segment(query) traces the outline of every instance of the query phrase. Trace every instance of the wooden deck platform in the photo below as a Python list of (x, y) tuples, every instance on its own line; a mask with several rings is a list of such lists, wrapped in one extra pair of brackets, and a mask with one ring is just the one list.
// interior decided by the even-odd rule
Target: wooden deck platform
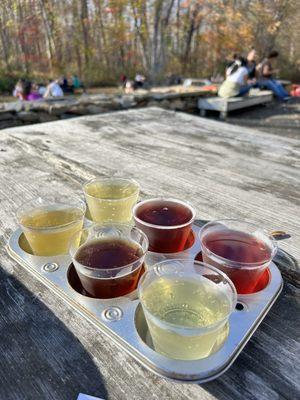
[(239, 97), (225, 98), (217, 97), (199, 98), (198, 103), (198, 107), (200, 111), (200, 115), (204, 117), (208, 110), (216, 111), (220, 112), (220, 119), (225, 120), (229, 112), (235, 110), (242, 109), (261, 104), (265, 104), (271, 102), (273, 99), (273, 93), (270, 91), (260, 91), (256, 90), (251, 92), (249, 96)]
[[(0, 400), (75, 400), (80, 392), (111, 400), (294, 400), (300, 398), (299, 363), (300, 238), (299, 203), (299, 141), (190, 115), (156, 108), (147, 108), (78, 118), (3, 130), (0, 134), (0, 219), (1, 235), (0, 262)], [(189, 200), (197, 210), (197, 217), (202, 220), (229, 218), (250, 219), (269, 231), (281, 229), (289, 233), (292, 238), (280, 242), (280, 248), (293, 255), (281, 268), (285, 283), (282, 294), (232, 367), (222, 377), (203, 385), (189, 385), (171, 382), (153, 375), (120, 349), (8, 256), (5, 246), (10, 235), (16, 228), (15, 212), (20, 205), (34, 197), (57, 193), (82, 195), (81, 184), (92, 177), (118, 175), (135, 178), (142, 185), (141, 197), (162, 195)]]

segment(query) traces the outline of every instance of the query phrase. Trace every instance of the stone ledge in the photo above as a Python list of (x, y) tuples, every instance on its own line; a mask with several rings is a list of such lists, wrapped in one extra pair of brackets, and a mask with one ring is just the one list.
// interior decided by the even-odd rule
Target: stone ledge
[(66, 97), (45, 99), (36, 101), (21, 101), (0, 104), (0, 114), (1, 128), (9, 126), (32, 123), (47, 122), (74, 116), (85, 115), (93, 115), (113, 111), (138, 107), (158, 106), (167, 109), (185, 111), (193, 111), (197, 109), (197, 101), (200, 96), (206, 96), (211, 94), (211, 92), (196, 91), (188, 92), (179, 91), (175, 93), (139, 90), (131, 94), (118, 95), (108, 94), (84, 95), (78, 98), (70, 96)]

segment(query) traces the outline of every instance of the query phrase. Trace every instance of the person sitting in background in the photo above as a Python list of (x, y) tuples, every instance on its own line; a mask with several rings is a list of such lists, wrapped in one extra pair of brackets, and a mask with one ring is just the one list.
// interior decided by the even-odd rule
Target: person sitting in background
[(80, 80), (76, 74), (75, 73), (72, 77), (72, 86), (74, 90), (78, 89), (83, 86), (82, 85), (82, 84)]
[(63, 97), (63, 92), (59, 84), (59, 80), (57, 79), (52, 81), (50, 80), (45, 93), (43, 97), (45, 98), (54, 97)]
[(137, 73), (134, 80), (134, 89), (136, 89), (143, 88), (144, 84), (144, 83), (146, 79), (142, 74), (138, 73)]
[(124, 91), (127, 94), (133, 93), (134, 91), (134, 82), (133, 82), (129, 80), (127, 80), (125, 84)]
[(285, 101), (290, 99), (289, 93), (286, 91), (279, 81), (274, 78), (274, 74), (275, 74), (280, 70), (274, 69), (272, 63), (275, 62), (279, 55), (278, 51), (272, 51), (267, 58), (262, 61), (262, 62), (257, 68), (259, 71), (260, 78), (258, 83), (260, 88), (265, 88), (271, 90), (275, 95), (278, 99)]
[(247, 57), (247, 65), (246, 65), (248, 72), (248, 78), (251, 83), (256, 83), (256, 74), (257, 76), (256, 67), (256, 51), (253, 47), (248, 54)]
[(219, 89), (218, 94), (221, 97), (226, 98), (238, 96), (242, 96), (247, 94), (253, 85), (247, 85), (248, 75), (248, 71), (246, 67), (246, 61), (243, 57), (238, 57), (228, 72), (229, 74), (226, 79), (222, 84)]
[(45, 85), (42, 83), (40, 83), (36, 86), (38, 86), (38, 93), (39, 93), (41, 97), (43, 97), (47, 89)]
[[(238, 54), (234, 53), (231, 60), (226, 62), (225, 73), (225, 77), (229, 76), (230, 74), (231, 67), (234, 65), (235, 61), (239, 58)], [(228, 61), (228, 58), (227, 59)]]
[(24, 90), (23, 92), (24, 96), (24, 100), (28, 100), (28, 96), (30, 95), (32, 84), (30, 81), (25, 81), (24, 84)]
[(37, 84), (35, 83), (28, 82), (26, 86), (25, 85), (26, 96), (26, 100), (29, 101), (35, 101), (41, 99), (42, 97), (39, 93), (39, 89)]
[(64, 93), (64, 94), (67, 93), (73, 93), (73, 85), (69, 85), (67, 78), (65, 76), (63, 77), (62, 77), (60, 82), (60, 86)]
[(120, 78), (121, 82), (122, 88), (125, 89), (127, 80), (127, 76), (124, 74), (122, 74)]
[(13, 96), (18, 98), (20, 100), (25, 100), (24, 89), (25, 81), (23, 79), (19, 79), (21, 80), (18, 80), (13, 91)]

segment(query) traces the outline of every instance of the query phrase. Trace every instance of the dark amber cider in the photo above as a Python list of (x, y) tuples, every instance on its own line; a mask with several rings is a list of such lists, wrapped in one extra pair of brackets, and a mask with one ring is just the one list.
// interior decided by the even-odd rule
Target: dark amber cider
[[(77, 269), (78, 275), (85, 290), (94, 297), (101, 298), (110, 298), (122, 296), (128, 294), (136, 288), (141, 273), (142, 261), (139, 262), (142, 256), (142, 250), (140, 246), (135, 243), (121, 239), (95, 239), (84, 245), (79, 248), (74, 259), (84, 267)], [(83, 272), (85, 267), (87, 273)]]

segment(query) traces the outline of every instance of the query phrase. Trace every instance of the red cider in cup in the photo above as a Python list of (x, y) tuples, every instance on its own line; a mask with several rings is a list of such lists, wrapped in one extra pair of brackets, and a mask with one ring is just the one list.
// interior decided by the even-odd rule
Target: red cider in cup
[(217, 221), (206, 224), (202, 229), (200, 233), (200, 237), (203, 261), (220, 269), (226, 273), (234, 283), (239, 294), (248, 294), (253, 293), (258, 282), (264, 272), (269, 265), (276, 252), (277, 248), (276, 243), (273, 238), (262, 230), (258, 229), (256, 226), (246, 222), (234, 220), (224, 220), (222, 221)]
[(136, 226), (140, 229), (147, 235), (149, 242), (149, 250), (154, 252), (163, 253), (174, 253), (184, 250), (186, 242), (191, 231), (192, 224), (195, 218), (195, 210), (189, 205), (179, 200), (159, 198), (141, 201), (134, 207), (133, 212)]

